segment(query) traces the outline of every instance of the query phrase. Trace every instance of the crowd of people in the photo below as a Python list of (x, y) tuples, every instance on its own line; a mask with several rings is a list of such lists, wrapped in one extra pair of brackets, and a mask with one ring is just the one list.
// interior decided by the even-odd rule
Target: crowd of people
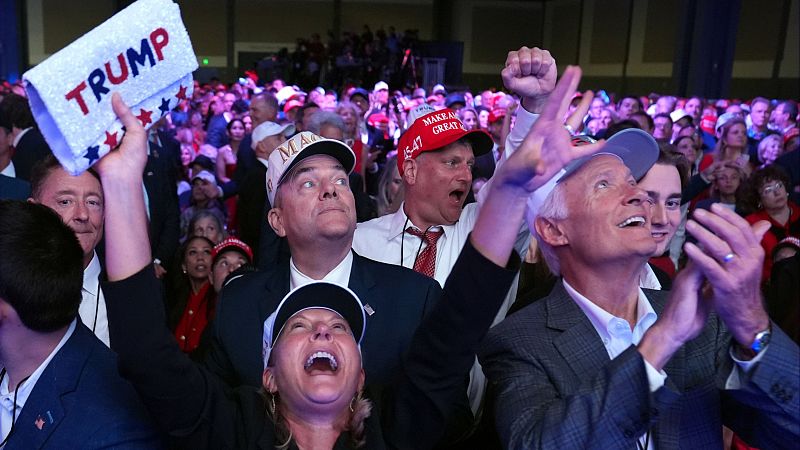
[(382, 79), (388, 80), (397, 85), (414, 85), (423, 73), (416, 71), (418, 59), (416, 53), (419, 39), (417, 30), (406, 30), (399, 34), (392, 25), (386, 30), (379, 28), (374, 33), (368, 25), (364, 25), (362, 32), (343, 31), (338, 38), (331, 32), (327, 32), (327, 42), (323, 42), (319, 34), (315, 33), (308, 38), (298, 38), (295, 49), (291, 52), (284, 48), (274, 55), (264, 58), (256, 64), (255, 71), (260, 75), (269, 79), (279, 78), (300, 86), (315, 86), (320, 84), (334, 86), (340, 86), (348, 84), (371, 85)]
[[(748, 101), (578, 92), (580, 69), (565, 68), (558, 83), (556, 62), (547, 50), (526, 47), (510, 52), (501, 74), (505, 91), (453, 91), (407, 87), (383, 69), (400, 65), (404, 38), (365, 29), (327, 51), (317, 35), (302, 44), (305, 80), (330, 80), (342, 89), (317, 87), (307, 92), (278, 78), (260, 79), (253, 73), (233, 84), (194, 82), (193, 94), (146, 131), (116, 93), (110, 101), (127, 130), (120, 147), (81, 175), (71, 176), (48, 150), (20, 85), (5, 83), (0, 90), (0, 405), (0, 448), (332, 448), (698, 448), (708, 446), (791, 448), (800, 436), (800, 159), (797, 101), (757, 97)], [(355, 55), (374, 64), (367, 75), (319, 75), (322, 67)]]

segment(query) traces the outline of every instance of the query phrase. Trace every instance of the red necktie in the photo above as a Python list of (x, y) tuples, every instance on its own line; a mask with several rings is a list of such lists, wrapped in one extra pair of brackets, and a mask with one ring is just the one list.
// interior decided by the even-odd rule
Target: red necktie
[(415, 261), (413, 269), (418, 272), (432, 278), (434, 278), (436, 257), (436, 245), (438, 240), (444, 232), (440, 230), (436, 231), (430, 230), (424, 232), (414, 227), (409, 227), (406, 231), (410, 234), (418, 237), (424, 241), (427, 246), (418, 255)]

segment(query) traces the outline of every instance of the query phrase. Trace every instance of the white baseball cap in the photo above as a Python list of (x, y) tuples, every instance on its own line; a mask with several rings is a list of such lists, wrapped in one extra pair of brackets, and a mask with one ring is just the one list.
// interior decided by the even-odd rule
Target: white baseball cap
[(311, 156), (323, 154), (331, 156), (340, 162), (347, 174), (351, 173), (355, 165), (355, 155), (351, 148), (341, 141), (324, 138), (307, 131), (303, 131), (297, 134), (276, 148), (270, 155), (266, 177), (267, 181), (267, 194), (271, 205), (274, 205), (275, 195), (278, 188), (292, 168), (304, 159)]
[(680, 120), (686, 117), (692, 118), (690, 114), (683, 109), (676, 109), (670, 113), (670, 117), (673, 123), (676, 123)]
[(197, 179), (201, 179), (213, 184), (216, 184), (216, 179), (214, 175), (210, 172), (207, 170), (201, 170), (201, 171), (193, 175), (191, 182), (192, 180), (192, 182)]
[(290, 123), (283, 125), (270, 121), (266, 121), (257, 126), (252, 133), (252, 138), (251, 147), (254, 151), (260, 141), (267, 137), (281, 134), (287, 138), (288, 138), (295, 133), (295, 128), (294, 124)]
[(388, 84), (387, 83), (383, 81), (378, 81), (374, 86), (373, 92), (376, 92), (382, 90), (388, 90), (389, 88)]

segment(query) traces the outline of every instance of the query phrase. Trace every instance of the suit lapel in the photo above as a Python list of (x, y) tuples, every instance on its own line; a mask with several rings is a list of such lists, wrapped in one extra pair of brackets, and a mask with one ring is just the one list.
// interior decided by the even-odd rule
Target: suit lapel
[(546, 300), (548, 328), (564, 331), (561, 335), (554, 339), (554, 344), (559, 352), (572, 369), (575, 377), (581, 379), (588, 374), (595, 373), (603, 368), (611, 360), (599, 336), (589, 320), (572, 299), (566, 291), (561, 282), (557, 282), (550, 296)]
[(274, 272), (267, 277), (265, 284), (265, 292), (268, 294), (263, 296), (259, 304), (261, 321), (265, 320), (275, 310), (282, 299), (290, 291), (290, 285), (289, 262), (278, 265)]
[(73, 334), (50, 362), (38, 380), (16, 423), (12, 442), (25, 443), (24, 448), (43, 448), (51, 435), (62, 422), (70, 406), (63, 401), (64, 396), (75, 390), (86, 362), (91, 352), (88, 340), (93, 337), (90, 331), (78, 320)]
[[(362, 301), (366, 302), (370, 297), (370, 292), (375, 285), (375, 281), (372, 275), (367, 269), (365, 259), (353, 251), (353, 260), (348, 287), (356, 293)], [(373, 309), (377, 305), (371, 305), (368, 303), (364, 303), (364, 309), (369, 313), (370, 309), (375, 313), (379, 312)]]

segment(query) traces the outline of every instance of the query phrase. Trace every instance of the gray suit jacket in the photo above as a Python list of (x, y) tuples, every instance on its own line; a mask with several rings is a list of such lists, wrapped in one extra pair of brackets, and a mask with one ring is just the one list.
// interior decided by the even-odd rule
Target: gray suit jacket
[[(504, 448), (515, 449), (529, 448), (634, 449), (636, 439), (650, 429), (657, 449), (722, 448), (722, 423), (729, 426), (748, 442), (763, 448), (791, 448), (800, 438), (800, 356), (796, 345), (773, 324), (773, 340), (759, 363), (750, 371), (739, 390), (725, 390), (724, 386), (734, 364), (729, 355), (730, 336), (717, 317), (712, 316), (702, 334), (681, 348), (664, 368), (668, 376), (665, 386), (651, 395), (643, 358), (633, 345), (612, 361), (592, 324), (559, 282), (548, 297), (521, 310), (492, 329), (479, 350), (479, 360), (497, 395), (496, 424)], [(661, 314), (666, 297), (665, 292), (644, 290), (656, 311)]]

